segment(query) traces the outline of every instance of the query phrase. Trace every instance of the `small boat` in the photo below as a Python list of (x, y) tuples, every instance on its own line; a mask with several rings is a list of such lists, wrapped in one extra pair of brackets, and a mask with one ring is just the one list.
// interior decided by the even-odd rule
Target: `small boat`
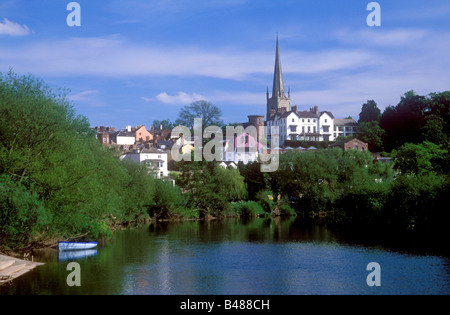
[(63, 242), (59, 242), (58, 246), (60, 251), (73, 250), (83, 250), (95, 248), (97, 246), (97, 242), (65, 242), (61, 241)]

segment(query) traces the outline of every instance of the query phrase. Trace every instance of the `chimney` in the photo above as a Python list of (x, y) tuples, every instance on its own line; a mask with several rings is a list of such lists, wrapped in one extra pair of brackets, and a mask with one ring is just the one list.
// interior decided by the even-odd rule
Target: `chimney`
[(131, 125), (127, 125), (129, 126), (126, 126), (127, 131), (130, 132), (131, 132)]
[(100, 126), (100, 132), (105, 132), (105, 126)]
[(292, 106), (292, 110), (293, 112), (297, 112), (297, 105), (293, 105), (295, 106)]
[(315, 114), (319, 114), (319, 107), (318, 106), (314, 106), (314, 110)]

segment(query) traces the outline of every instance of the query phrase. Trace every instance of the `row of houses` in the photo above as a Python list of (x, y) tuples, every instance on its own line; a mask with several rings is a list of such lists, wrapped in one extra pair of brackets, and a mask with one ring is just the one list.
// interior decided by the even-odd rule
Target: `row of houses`
[[(96, 127), (97, 133), (97, 137), (102, 144), (107, 145), (118, 145), (122, 151), (120, 158), (122, 160), (128, 160), (143, 164), (154, 170), (158, 178), (167, 177), (169, 173), (169, 163), (172, 159), (171, 154), (172, 147), (176, 145), (180, 148), (178, 153), (183, 154), (192, 152), (195, 147), (195, 138), (191, 136), (188, 140), (182, 135), (172, 136), (171, 132), (166, 131), (161, 128), (157, 130), (151, 129), (149, 132), (144, 125), (133, 128), (128, 126), (124, 129), (116, 131), (113, 127)], [(305, 147), (298, 146), (296, 147), (282, 146), (274, 148), (265, 146), (254, 137), (246, 132), (234, 135), (234, 137), (221, 139), (220, 144), (222, 152), (222, 158), (220, 161), (222, 166), (237, 165), (240, 161), (244, 164), (258, 161), (260, 153), (273, 153), (282, 154), (291, 151), (306, 151), (317, 150), (315, 146)], [(354, 149), (362, 151), (368, 150), (368, 144), (358, 139), (354, 138), (333, 143), (328, 147), (341, 147), (343, 150)]]
[(108, 127), (102, 126), (93, 128), (96, 132), (98, 140), (104, 145), (116, 145), (120, 147), (120, 149), (126, 151), (132, 148), (138, 144), (150, 144), (153, 146), (158, 144), (163, 146), (170, 138), (171, 130), (167, 129), (155, 129), (151, 127), (150, 132), (144, 125), (132, 127), (130, 125), (125, 128), (118, 130), (114, 127)]

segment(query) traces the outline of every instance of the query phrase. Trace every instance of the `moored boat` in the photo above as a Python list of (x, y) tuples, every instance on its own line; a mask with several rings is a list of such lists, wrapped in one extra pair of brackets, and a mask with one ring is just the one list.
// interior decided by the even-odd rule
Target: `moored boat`
[(58, 246), (60, 251), (71, 250), (83, 250), (95, 248), (97, 246), (97, 242), (59, 242)]

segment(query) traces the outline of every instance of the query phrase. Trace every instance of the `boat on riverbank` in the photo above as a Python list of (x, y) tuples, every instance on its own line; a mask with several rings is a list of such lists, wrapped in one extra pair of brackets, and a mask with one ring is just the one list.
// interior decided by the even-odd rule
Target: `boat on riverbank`
[(58, 243), (58, 247), (60, 251), (77, 250), (84, 250), (91, 249), (97, 247), (97, 242), (64, 242), (62, 241)]

